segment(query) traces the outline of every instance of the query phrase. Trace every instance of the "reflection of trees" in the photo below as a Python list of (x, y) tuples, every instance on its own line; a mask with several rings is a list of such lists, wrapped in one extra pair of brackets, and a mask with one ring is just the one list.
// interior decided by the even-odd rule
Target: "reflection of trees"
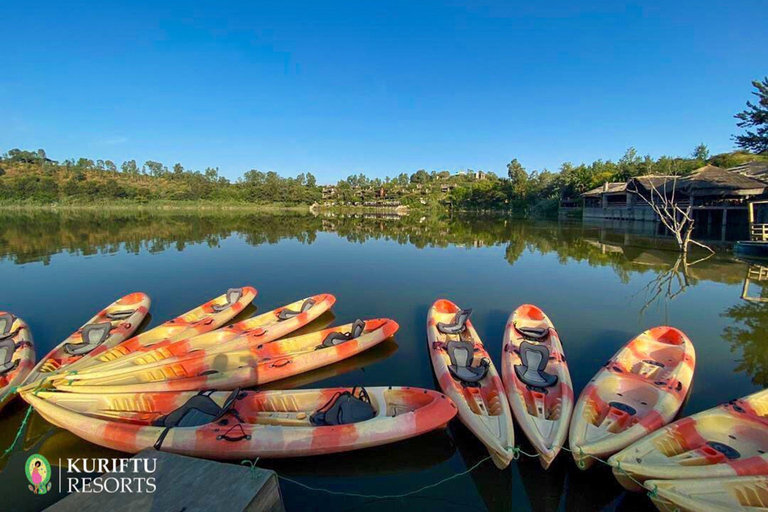
[(321, 224), (319, 220), (307, 215), (295, 214), (275, 215), (216, 212), (194, 213), (170, 213), (141, 211), (125, 212), (109, 212), (77, 211), (56, 212), (46, 211), (1, 212), (0, 217), (0, 258), (9, 259), (19, 264), (35, 261), (49, 262), (51, 255), (63, 252), (86, 255), (123, 251), (138, 253), (143, 250), (152, 253), (158, 253), (174, 248), (181, 251), (189, 244), (205, 244), (213, 248), (233, 233), (240, 233), (248, 244), (276, 243), (283, 238), (293, 238), (305, 243), (312, 243)]
[(732, 353), (740, 349), (743, 354), (735, 371), (745, 372), (751, 377), (754, 384), (764, 386), (768, 385), (768, 307), (764, 304), (753, 302), (743, 302), (727, 309), (722, 315), (730, 319), (734, 324), (725, 327), (722, 337), (730, 343)]
[[(764, 286), (768, 281), (768, 268), (753, 264), (748, 267), (744, 283), (742, 297), (744, 301), (727, 309), (721, 316), (731, 319), (731, 324), (724, 329), (723, 338), (731, 344), (731, 353), (741, 349), (742, 357), (736, 370), (746, 372), (752, 379), (753, 383), (764, 386), (768, 385), (768, 305)], [(760, 289), (755, 293), (750, 293), (750, 284)]]

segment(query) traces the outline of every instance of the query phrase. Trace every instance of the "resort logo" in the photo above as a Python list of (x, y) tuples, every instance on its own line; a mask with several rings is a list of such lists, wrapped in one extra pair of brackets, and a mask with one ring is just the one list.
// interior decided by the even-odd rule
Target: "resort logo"
[(51, 488), (51, 467), (48, 461), (44, 456), (37, 454), (32, 454), (27, 460), (25, 466), (25, 473), (27, 478), (30, 483), (28, 487), (31, 492), (41, 495), (47, 493)]
[[(97, 494), (101, 493), (114, 494), (154, 493), (156, 489), (155, 473), (157, 466), (155, 458), (69, 458), (64, 460), (59, 460), (59, 467), (63, 469), (65, 474), (61, 476), (60, 490), (70, 493), (76, 493)], [(93, 474), (102, 474), (92, 478)]]

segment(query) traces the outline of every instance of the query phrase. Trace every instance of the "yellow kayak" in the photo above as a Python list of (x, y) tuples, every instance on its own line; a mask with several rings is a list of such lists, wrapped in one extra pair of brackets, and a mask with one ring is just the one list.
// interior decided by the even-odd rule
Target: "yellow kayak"
[(146, 294), (138, 292), (126, 295), (115, 301), (100, 311), (80, 328), (59, 344), (41, 359), (25, 380), (25, 384), (35, 383), (41, 379), (53, 376), (67, 370), (91, 352), (107, 350), (130, 338), (144, 320), (149, 311), (151, 300)]
[[(134, 351), (112, 361), (103, 363), (78, 371), (77, 379), (92, 379), (134, 371), (139, 368), (153, 367), (161, 363), (170, 364), (179, 362), (182, 358), (203, 351), (210, 354), (244, 348), (253, 345), (267, 343), (283, 337), (309, 324), (331, 308), (336, 300), (332, 294), (321, 294), (301, 299), (262, 314), (207, 333), (176, 341), (164, 340), (153, 345), (139, 347)], [(61, 375), (66, 379), (68, 375)]]
[(505, 331), (502, 358), (502, 378), (510, 405), (516, 421), (540, 455), (539, 460), (544, 468), (548, 468), (565, 442), (574, 405), (573, 387), (559, 336), (551, 321), (543, 311), (534, 305), (526, 304), (518, 308), (510, 315)]
[(69, 371), (77, 370), (79, 372), (86, 368), (96, 365), (113, 361), (132, 353), (162, 342), (181, 340), (209, 332), (220, 327), (233, 318), (252, 302), (256, 296), (257, 292), (253, 287), (231, 288), (225, 293), (187, 312), (152, 329), (121, 343), (110, 349), (102, 345), (68, 367)]
[(650, 480), (645, 482), (645, 486), (657, 508), (662, 512), (743, 512), (763, 510), (768, 510), (768, 475), (711, 479), (661, 480)]
[(472, 310), (463, 310), (447, 299), (436, 300), (428, 312), (427, 325), (428, 344), (431, 362), (442, 391), (453, 400), (458, 409), (459, 418), (488, 449), (494, 463), (501, 469), (506, 468), (513, 458), (514, 438), (512, 416), (501, 379), (469, 318)]
[(29, 327), (24, 321), (7, 312), (0, 311), (0, 409), (15, 396), (16, 388), (21, 384), (32, 369), (35, 363), (35, 355), (32, 337)]
[(660, 429), (618, 453), (609, 459), (617, 479), (626, 489), (639, 490), (638, 486), (626, 474), (641, 482), (652, 479), (728, 478), (738, 476), (768, 475), (768, 389), (757, 393), (681, 419)]
[(695, 353), (693, 345), (684, 333), (672, 327), (662, 326), (645, 331), (629, 342), (611, 358), (583, 390), (576, 404), (571, 423), (569, 438), (570, 448), (579, 467), (584, 469), (594, 463), (593, 457), (603, 458), (613, 454), (670, 422), (679, 411), (690, 387), (695, 367)]

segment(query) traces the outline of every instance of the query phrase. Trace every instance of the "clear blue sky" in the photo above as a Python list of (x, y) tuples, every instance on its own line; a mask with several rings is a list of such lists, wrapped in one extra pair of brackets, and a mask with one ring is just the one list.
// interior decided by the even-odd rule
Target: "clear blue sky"
[(228, 2), (5, 2), (0, 17), (0, 45), (3, 62), (0, 83), (0, 150), (45, 148), (53, 159), (84, 156), (97, 159), (180, 162), (188, 168), (219, 166), (223, 174), (233, 179), (252, 167), (288, 175), (311, 171), (324, 183), (361, 171), (373, 177), (425, 170), (473, 168), (503, 173), (510, 158), (517, 157), (527, 169), (557, 169), (562, 162), (619, 158), (632, 145), (642, 154), (686, 154), (702, 141), (715, 153), (732, 149), (733, 116), (750, 97), (750, 81), (768, 75), (768, 5), (765, 0), (731, 1), (653, 1), (630, 3), (617, 1), (435, 2), (431, 1), (343, 2)]

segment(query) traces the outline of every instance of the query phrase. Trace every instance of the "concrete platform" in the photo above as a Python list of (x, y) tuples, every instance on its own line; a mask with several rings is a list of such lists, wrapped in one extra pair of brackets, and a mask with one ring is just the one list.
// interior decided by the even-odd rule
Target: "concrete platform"
[[(146, 485), (143, 493), (100, 492), (96, 493), (73, 493), (45, 510), (53, 512), (138, 512), (142, 511), (183, 512), (239, 511), (256, 512), (284, 512), (284, 507), (276, 473), (272, 471), (182, 456), (149, 449), (136, 455), (134, 459), (156, 459), (156, 465), (153, 473), (145, 473), (143, 463), (139, 465), (139, 471), (134, 474), (132, 463), (129, 471), (124, 473), (107, 473), (95, 479), (104, 482), (111, 478), (154, 478), (155, 490), (151, 493), (146, 492)], [(66, 481), (67, 476), (76, 476), (62, 472), (62, 478)]]

